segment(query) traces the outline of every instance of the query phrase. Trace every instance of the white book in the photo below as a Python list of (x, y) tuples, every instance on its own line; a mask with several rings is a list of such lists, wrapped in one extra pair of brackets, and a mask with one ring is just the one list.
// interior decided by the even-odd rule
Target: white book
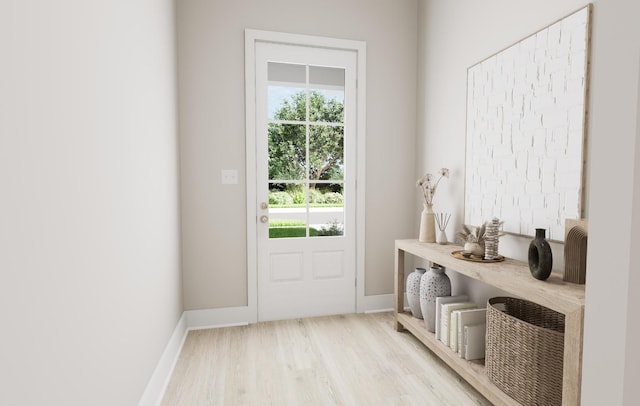
[(457, 302), (463, 302), (468, 301), (468, 295), (458, 295), (456, 296), (444, 296), (436, 298), (435, 319), (435, 337), (438, 341), (442, 338), (440, 336), (441, 316), (441, 307), (443, 304)]
[(486, 323), (476, 324), (466, 325), (464, 328), (464, 333), (465, 359), (470, 360), (480, 359), (485, 358)]
[(472, 302), (456, 302), (452, 303), (442, 304), (441, 319), (441, 330), (440, 339), (445, 345), (449, 346), (450, 330), (450, 325), (451, 312), (458, 310), (471, 308), (475, 308), (475, 304)]
[(464, 333), (464, 327), (467, 325), (471, 325), (475, 324), (486, 323), (486, 307), (481, 309), (472, 309), (456, 311), (457, 315), (457, 351), (463, 359), (465, 356)]
[(460, 316), (462, 312), (473, 310), (478, 310), (474, 308), (467, 310), (456, 310), (451, 313), (450, 324), (450, 329), (449, 347), (455, 352), (459, 352), (459, 335), (462, 336), (462, 332), (459, 325)]

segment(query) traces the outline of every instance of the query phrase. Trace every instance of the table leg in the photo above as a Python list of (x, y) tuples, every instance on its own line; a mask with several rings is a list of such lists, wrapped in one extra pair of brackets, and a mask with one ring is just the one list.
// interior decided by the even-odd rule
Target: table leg
[(581, 387), (582, 354), (583, 340), (583, 322), (584, 314), (583, 307), (573, 312), (565, 314), (565, 327), (563, 377), (563, 405), (580, 405)]
[(405, 252), (397, 247), (395, 251), (394, 287), (395, 299), (394, 311), (395, 329), (400, 332), (404, 330), (404, 328), (398, 321), (398, 313), (402, 313), (404, 310), (404, 274)]

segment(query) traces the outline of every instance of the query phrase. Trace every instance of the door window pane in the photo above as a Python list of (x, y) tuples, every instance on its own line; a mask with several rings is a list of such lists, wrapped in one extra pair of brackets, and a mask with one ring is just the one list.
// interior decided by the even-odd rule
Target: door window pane
[(270, 123), (268, 129), (269, 178), (276, 180), (301, 180), (306, 178), (306, 126), (295, 124), (278, 124)]
[(309, 172), (310, 182), (321, 180), (344, 180), (344, 128), (341, 126), (335, 126), (315, 125), (310, 127), (309, 146), (309, 157), (310, 165)]
[(307, 184), (302, 184), (288, 183), (269, 183), (269, 207), (268, 211), (269, 223), (269, 238), (292, 238), (307, 237), (307, 232), (308, 215), (307, 212)]
[(344, 94), (345, 76), (344, 69), (327, 67), (309, 66), (309, 84), (310, 92), (309, 97), (310, 101), (309, 112), (310, 121), (321, 122), (344, 123)]
[(268, 67), (268, 118), (271, 120), (279, 120), (302, 121), (306, 120), (306, 65), (299, 65), (269, 62)]
[(316, 231), (309, 236), (316, 236), (320, 237), (331, 236), (341, 236), (345, 234), (344, 225), (345, 220), (344, 215), (344, 184), (332, 184), (324, 183), (316, 185), (316, 190), (321, 193), (322, 205), (312, 205), (309, 210), (309, 220), (310, 228)]

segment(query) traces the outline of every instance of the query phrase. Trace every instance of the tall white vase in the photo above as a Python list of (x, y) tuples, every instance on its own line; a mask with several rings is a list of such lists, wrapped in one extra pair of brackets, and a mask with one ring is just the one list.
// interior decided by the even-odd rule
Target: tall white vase
[(411, 312), (413, 316), (419, 319), (423, 319), (420, 302), (420, 286), (422, 277), (427, 269), (418, 267), (412, 272), (407, 276), (406, 285), (406, 290), (405, 290), (407, 299)]
[(435, 220), (435, 216), (433, 210), (433, 205), (425, 203), (421, 215), (420, 229), (419, 238), (419, 242), (436, 243)]
[(435, 332), (435, 307), (436, 297), (451, 296), (451, 281), (445, 272), (445, 268), (439, 265), (435, 264), (421, 277), (420, 294), (420, 303), (422, 315), (424, 320), (426, 329), (431, 332)]

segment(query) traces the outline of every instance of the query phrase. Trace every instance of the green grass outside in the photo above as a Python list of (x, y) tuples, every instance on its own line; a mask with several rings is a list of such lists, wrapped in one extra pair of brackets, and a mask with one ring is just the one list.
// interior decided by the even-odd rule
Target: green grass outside
[(306, 225), (304, 221), (300, 220), (278, 219), (272, 220), (274, 219), (270, 220), (269, 221), (269, 227), (293, 227), (300, 226), (304, 227)]
[[(290, 226), (280, 227), (272, 227), (270, 224), (269, 233), (269, 238), (287, 238), (302, 237), (306, 237), (306, 227), (295, 227)], [(314, 228), (309, 228), (309, 232), (310, 236), (318, 236), (318, 231)]]
[[(334, 207), (341, 208), (345, 206), (342, 204), (332, 204), (310, 203), (309, 206), (311, 208), (327, 208)], [(282, 205), (270, 204), (269, 207), (272, 208), (307, 208), (306, 204), (298, 204)]]

